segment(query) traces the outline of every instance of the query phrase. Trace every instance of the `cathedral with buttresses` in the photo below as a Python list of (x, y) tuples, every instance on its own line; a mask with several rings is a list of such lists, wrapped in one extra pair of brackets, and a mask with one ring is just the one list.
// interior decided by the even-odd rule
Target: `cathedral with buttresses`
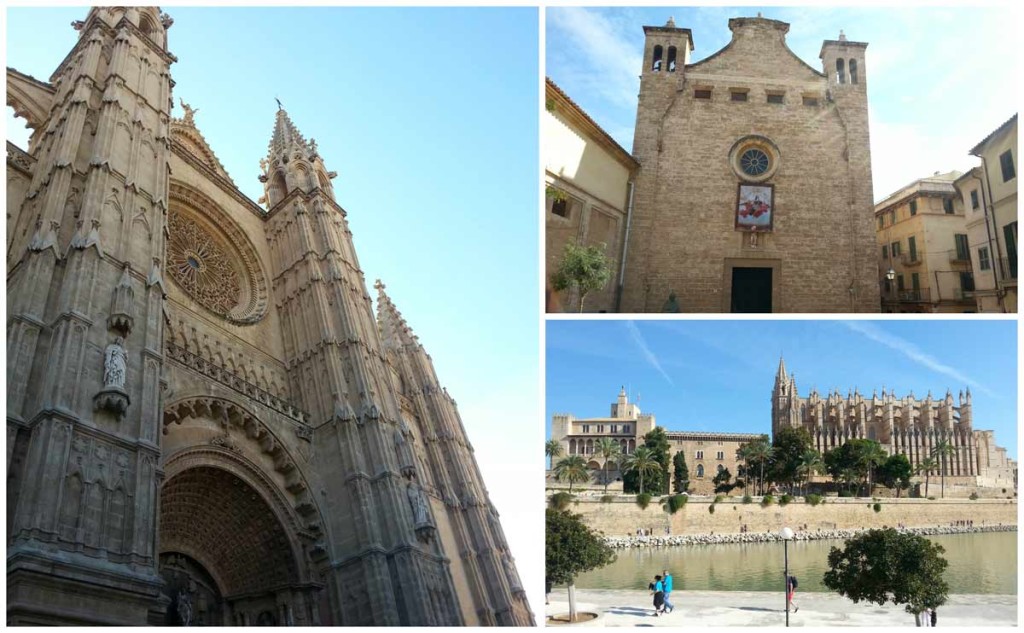
[[(780, 360), (772, 392), (772, 435), (785, 428), (805, 428), (810, 435), (814, 447), (821, 455), (855, 438), (876, 440), (888, 454), (904, 454), (915, 469), (924, 458), (933, 457), (941, 464), (929, 475), (938, 476), (944, 466), (947, 479), (952, 485), (962, 484), (967, 487), (1016, 487), (1016, 462), (1007, 457), (1006, 449), (996, 445), (993, 430), (974, 430), (972, 397), (969, 387), (955, 398), (950, 390), (941, 398), (934, 398), (930, 392), (922, 400), (911, 393), (898, 397), (893, 389), (865, 396), (856, 389), (844, 396), (837, 389), (824, 395), (812, 388), (806, 396), (800, 396), (795, 374), (787, 373), (784, 361)], [(948, 442), (952, 448), (950, 456), (933, 455), (933, 449), (942, 442)]]
[(173, 57), (166, 36), (174, 20), (154, 7), (96, 7), (74, 25), (80, 38), (47, 82), (8, 68), (8, 105), (34, 129), (26, 150), (7, 143), (7, 464), (7, 619), (11, 625), (532, 625), (534, 621), (495, 509), (490, 500), (455, 402), (439, 382), (429, 356), (379, 282), (375, 316), (344, 211), (335, 200), (333, 177), (313, 140), (308, 141), (279, 106), (267, 157), (259, 162), (266, 195), (255, 203), (238, 189), (196, 126), (195, 109), (183, 103), (184, 117), (171, 118)]

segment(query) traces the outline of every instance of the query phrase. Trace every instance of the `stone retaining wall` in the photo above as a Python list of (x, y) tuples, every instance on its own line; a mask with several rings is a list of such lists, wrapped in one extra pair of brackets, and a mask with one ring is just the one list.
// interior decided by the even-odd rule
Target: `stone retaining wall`
[(926, 499), (879, 499), (880, 512), (874, 512), (871, 498), (829, 498), (821, 505), (811, 506), (798, 499), (783, 507), (777, 503), (763, 508), (757, 498), (749, 505), (736, 498), (714, 504), (715, 512), (709, 513), (711, 498), (693, 498), (673, 516), (665, 512), (659, 500), (653, 500), (646, 510), (641, 510), (631, 497), (617, 497), (612, 503), (602, 503), (599, 498), (581, 498), (568, 509), (582, 516), (586, 523), (610, 536), (635, 535), (638, 529), (650, 530), (653, 536), (711, 534), (737, 534), (745, 524), (747, 532), (777, 532), (785, 525), (797, 531), (814, 532), (821, 530), (861, 529), (887, 526), (922, 527), (946, 527), (958, 521), (973, 521), (973, 527), (1017, 525), (1017, 505), (1015, 500), (977, 499), (951, 499), (930, 501)]
[[(613, 536), (604, 538), (607, 543), (614, 548), (653, 547), (693, 545), (775, 542), (783, 540), (779, 532), (749, 532), (749, 533), (658, 536)], [(952, 526), (938, 527), (900, 528), (900, 532), (922, 535), (935, 535), (990, 532), (1016, 531), (1016, 526), (1000, 526), (971, 527)], [(840, 530), (802, 531), (794, 533), (794, 540), (802, 541), (836, 539), (848, 539), (867, 529), (846, 529)]]

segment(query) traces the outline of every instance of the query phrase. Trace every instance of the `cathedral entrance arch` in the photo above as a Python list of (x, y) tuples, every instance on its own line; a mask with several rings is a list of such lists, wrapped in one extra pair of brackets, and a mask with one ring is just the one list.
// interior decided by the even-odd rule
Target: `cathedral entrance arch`
[[(165, 412), (163, 480), (160, 491), (158, 532), (160, 575), (165, 584), (162, 609), (153, 619), (156, 623), (170, 625), (320, 625), (321, 584), (312, 554), (318, 550), (319, 514), (307, 501), (304, 482), (295, 474), (296, 466), (266, 427), (232, 403), (205, 398), (201, 402), (179, 401)], [(289, 464), (290, 479), (273, 470), (273, 464)], [(272, 444), (276, 449), (274, 459), (266, 451)], [(310, 518), (302, 517), (299, 508)], [(238, 422), (233, 430), (231, 420)]]

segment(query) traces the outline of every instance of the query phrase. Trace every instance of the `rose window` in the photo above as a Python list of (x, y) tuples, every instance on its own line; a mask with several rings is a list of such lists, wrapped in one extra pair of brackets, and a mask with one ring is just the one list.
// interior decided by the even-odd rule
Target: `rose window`
[(173, 212), (169, 219), (170, 239), (168, 247), (168, 272), (192, 298), (205, 307), (224, 317), (239, 303), (241, 287), (238, 272), (226, 251), (225, 246), (193, 220)]
[(756, 148), (751, 148), (742, 154), (740, 161), (741, 168), (744, 173), (750, 176), (760, 176), (768, 170), (769, 164), (769, 159), (766, 153)]
[(751, 183), (761, 183), (770, 180), (779, 167), (781, 157), (778, 147), (768, 138), (756, 135), (750, 135), (739, 139), (733, 144), (728, 156), (728, 160), (733, 171), (742, 182)]

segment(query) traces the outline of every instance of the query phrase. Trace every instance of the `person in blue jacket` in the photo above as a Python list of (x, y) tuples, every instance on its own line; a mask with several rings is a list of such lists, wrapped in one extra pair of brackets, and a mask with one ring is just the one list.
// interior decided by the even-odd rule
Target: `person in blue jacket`
[(670, 594), (673, 589), (673, 579), (668, 569), (663, 571), (663, 580), (662, 580), (664, 595), (664, 603), (666, 612), (670, 612), (674, 610), (674, 607), (670, 601)]

